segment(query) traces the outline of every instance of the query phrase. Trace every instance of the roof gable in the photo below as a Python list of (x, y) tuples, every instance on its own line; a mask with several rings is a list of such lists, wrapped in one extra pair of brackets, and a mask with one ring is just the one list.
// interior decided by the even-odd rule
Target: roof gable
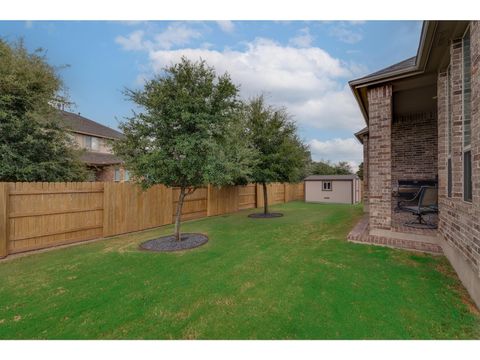
[(123, 137), (122, 133), (106, 126), (84, 117), (67, 111), (59, 110), (61, 118), (67, 128), (74, 132), (112, 139), (118, 139)]

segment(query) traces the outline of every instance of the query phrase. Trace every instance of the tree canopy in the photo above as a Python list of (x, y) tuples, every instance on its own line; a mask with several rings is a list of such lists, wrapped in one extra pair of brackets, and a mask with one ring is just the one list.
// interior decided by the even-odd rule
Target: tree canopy
[(0, 181), (82, 181), (88, 176), (85, 165), (79, 160), (79, 153), (59, 119), (55, 109), (51, 104), (66, 101), (59, 95), (62, 89), (62, 82), (53, 67), (48, 64), (41, 50), (31, 53), (26, 50), (22, 42), (10, 44), (0, 39)]
[(296, 124), (291, 118), (285, 108), (276, 108), (270, 105), (267, 105), (263, 96), (258, 96), (250, 101), (246, 106), (246, 111), (247, 126), (250, 140), (257, 152), (257, 163), (253, 166), (252, 177), (253, 181), (263, 185), (265, 198), (265, 204), (264, 213), (268, 212), (266, 184), (274, 182), (299, 182), (305, 175), (306, 165), (310, 156), (307, 146), (298, 138)]
[(348, 175), (353, 174), (353, 170), (350, 164), (345, 161), (341, 161), (337, 164), (322, 160), (323, 161), (313, 162), (309, 165), (309, 173), (313, 175)]
[(363, 180), (364, 173), (363, 170), (364, 164), (362, 161), (359, 166), (358, 171), (356, 173), (358, 177), (362, 180)]
[(142, 90), (126, 90), (127, 97), (142, 109), (120, 125), (125, 135), (123, 139), (114, 143), (114, 152), (124, 159), (126, 167), (131, 170), (136, 181), (146, 188), (158, 184), (181, 188), (176, 217), (176, 235), (178, 240), (181, 209), (184, 197), (199, 187), (208, 184), (219, 185), (230, 185), (249, 182), (255, 152), (254, 148), (248, 144), (241, 112), (241, 104), (238, 98), (238, 88), (231, 80), (228, 74), (218, 76), (213, 68), (208, 66), (205, 61), (193, 62), (183, 57), (180, 62), (164, 68), (162, 73), (146, 83)]

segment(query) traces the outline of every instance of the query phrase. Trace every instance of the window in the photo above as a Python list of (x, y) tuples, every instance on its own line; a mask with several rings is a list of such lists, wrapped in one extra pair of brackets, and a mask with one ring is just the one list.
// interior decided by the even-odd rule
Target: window
[(323, 191), (331, 191), (332, 189), (332, 185), (331, 181), (323, 181), (322, 184)]
[(114, 181), (119, 182), (121, 179), (120, 174), (120, 170), (119, 168), (115, 168), (114, 173)]
[(85, 136), (85, 148), (90, 149), (92, 149), (92, 137), (90, 136)]
[(472, 166), (471, 151), (469, 150), (464, 152), (464, 158), (463, 156), (464, 164), (464, 200), (470, 202), (472, 201)]
[(91, 149), (95, 151), (98, 151), (100, 148), (100, 139), (96, 137), (91, 137)]
[(463, 97), (463, 166), (464, 200), (471, 202), (472, 200), (472, 169), (471, 146), (471, 63), (470, 40), (470, 29), (467, 29), (462, 40), (462, 51), (463, 55), (462, 60), (463, 89), (462, 93)]
[(129, 172), (128, 170), (124, 170), (124, 181), (129, 181), (130, 177)]
[(447, 70), (447, 89), (446, 93), (447, 99), (447, 196), (450, 197), (452, 196), (452, 178), (453, 180), (452, 171), (452, 161), (451, 157), (452, 151), (452, 135), (453, 131), (452, 110), (452, 90), (451, 69), (450, 65)]

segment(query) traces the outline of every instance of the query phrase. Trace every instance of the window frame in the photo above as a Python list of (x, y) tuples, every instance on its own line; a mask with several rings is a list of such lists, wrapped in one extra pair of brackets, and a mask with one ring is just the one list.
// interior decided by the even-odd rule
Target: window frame
[(100, 138), (92, 136), (91, 137), (91, 150), (94, 151), (100, 151)]
[(92, 150), (93, 137), (89, 135), (84, 135), (84, 140), (85, 148), (89, 150)]
[[(114, 181), (116, 182), (120, 182), (121, 180), (121, 173), (120, 168), (116, 167), (114, 169)], [(117, 177), (117, 172), (118, 174), (118, 180)]]
[[(322, 181), (322, 191), (333, 191), (333, 185), (331, 180), (324, 180), (326, 181)], [(328, 183), (329, 187), (330, 188), (326, 188), (325, 184), (326, 186)]]

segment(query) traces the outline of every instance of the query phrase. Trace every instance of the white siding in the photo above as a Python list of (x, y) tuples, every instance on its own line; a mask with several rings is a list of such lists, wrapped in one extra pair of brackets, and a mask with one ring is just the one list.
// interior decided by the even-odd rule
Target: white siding
[(352, 202), (353, 181), (349, 180), (345, 181), (333, 180), (325, 180), (327, 181), (331, 181), (332, 185), (332, 191), (323, 191), (322, 181), (305, 181), (305, 198), (307, 202), (337, 203), (342, 203), (351, 204)]

